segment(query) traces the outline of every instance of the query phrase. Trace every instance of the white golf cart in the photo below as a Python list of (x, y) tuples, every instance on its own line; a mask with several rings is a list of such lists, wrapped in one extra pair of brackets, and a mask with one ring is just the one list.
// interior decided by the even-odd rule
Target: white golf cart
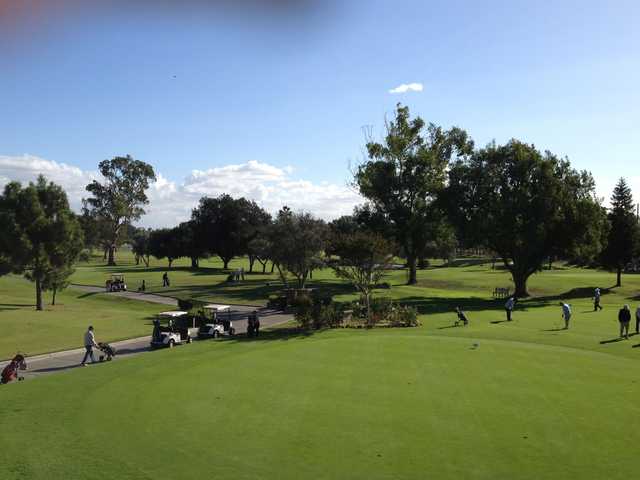
[[(151, 342), (151, 348), (165, 347), (172, 348), (176, 345), (184, 343), (191, 343), (198, 335), (198, 328), (194, 326), (195, 319), (189, 315), (187, 311), (170, 311), (159, 313), (154, 321), (154, 327)], [(164, 320), (168, 326), (161, 325)]]
[(125, 291), (127, 290), (127, 286), (125, 282), (124, 274), (118, 273), (113, 273), (110, 279), (106, 280), (105, 287), (107, 292)]
[(231, 321), (231, 310), (229, 305), (208, 304), (202, 307), (202, 315), (203, 317), (199, 331), (199, 336), (209, 338), (216, 338), (223, 335), (228, 335), (230, 336), (235, 334), (235, 329)]

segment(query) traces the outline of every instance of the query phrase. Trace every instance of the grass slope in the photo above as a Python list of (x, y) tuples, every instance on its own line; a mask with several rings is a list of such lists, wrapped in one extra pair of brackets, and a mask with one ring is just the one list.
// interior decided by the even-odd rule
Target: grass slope
[(32, 355), (47, 352), (81, 347), (83, 334), (89, 324), (95, 326), (97, 337), (100, 341), (112, 341), (150, 334), (152, 315), (168, 307), (102, 295), (88, 294), (71, 289), (65, 290), (58, 295), (56, 306), (47, 306), (45, 311), (39, 312), (35, 311), (35, 292), (33, 284), (17, 276), (0, 277), (0, 353), (0, 359), (9, 358), (19, 351)]
[(581, 349), (490, 339), (480, 340), (476, 349), (471, 338), (454, 338), (425, 329), (361, 331), (332, 331), (308, 336), (273, 338), (261, 341), (206, 342), (0, 388), (0, 425), (0, 479), (116, 478), (143, 479), (255, 478), (292, 479), (304, 478), (397, 479), (405, 478), (480, 479), (633, 478), (637, 463), (633, 446), (640, 442), (640, 434), (633, 421), (640, 413), (638, 401), (640, 364), (637, 360)]

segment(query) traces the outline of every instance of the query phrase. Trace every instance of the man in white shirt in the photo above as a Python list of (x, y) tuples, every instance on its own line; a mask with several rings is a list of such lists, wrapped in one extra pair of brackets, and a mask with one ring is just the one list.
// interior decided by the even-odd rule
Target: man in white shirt
[(562, 316), (565, 322), (565, 329), (569, 329), (569, 321), (571, 317), (572, 314), (570, 305), (566, 303), (561, 303), (562, 309)]
[(93, 353), (93, 347), (99, 348), (95, 340), (95, 334), (94, 336), (93, 326), (89, 326), (87, 330), (84, 335), (84, 344), (86, 351), (83, 359), (80, 366), (85, 366), (88, 358), (90, 357), (92, 363), (95, 363), (95, 359)]

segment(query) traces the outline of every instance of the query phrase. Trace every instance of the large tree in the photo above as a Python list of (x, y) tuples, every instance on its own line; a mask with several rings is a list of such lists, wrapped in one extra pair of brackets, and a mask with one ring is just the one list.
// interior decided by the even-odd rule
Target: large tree
[(287, 272), (296, 278), (298, 288), (303, 288), (312, 271), (323, 263), (322, 255), (326, 244), (327, 228), (324, 222), (307, 213), (294, 213), (288, 208), (284, 207), (279, 212), (268, 232), (269, 243), (271, 247), (270, 256), (284, 280)]
[(122, 236), (126, 228), (133, 221), (140, 219), (145, 212), (143, 207), (149, 203), (146, 193), (150, 182), (155, 181), (156, 177), (152, 166), (128, 155), (124, 157), (117, 157), (99, 162), (99, 170), (104, 179), (102, 183), (94, 179), (85, 189), (93, 196), (84, 200), (86, 215), (93, 215), (97, 220), (106, 224), (105, 239), (108, 251), (108, 265), (115, 265), (115, 251), (122, 240)]
[(151, 255), (160, 260), (164, 258), (167, 258), (169, 268), (171, 268), (174, 260), (183, 256), (184, 256), (181, 239), (181, 233), (178, 227), (153, 230), (149, 233), (148, 251)]
[(257, 237), (262, 228), (270, 222), (270, 215), (255, 203), (244, 198), (235, 199), (229, 195), (224, 194), (214, 198), (203, 197), (198, 206), (192, 213), (192, 218), (198, 238), (201, 243), (201, 250), (205, 251), (212, 255), (218, 255), (223, 262), (224, 269), (228, 269), (228, 263), (235, 257), (249, 253), (250, 242)]
[(500, 257), (512, 276), (515, 287), (515, 296), (528, 297), (527, 281), (531, 275), (541, 269), (545, 260), (552, 254), (560, 254), (572, 251), (578, 242), (584, 241), (591, 219), (584, 212), (597, 212), (599, 207), (595, 194), (595, 184), (590, 174), (572, 169), (568, 161), (559, 159), (549, 152), (542, 153), (533, 146), (512, 139), (507, 145), (499, 146), (494, 143), (477, 151), (470, 157), (455, 163), (449, 173), (449, 185), (446, 193), (452, 217), (464, 241), (486, 246)]
[(622, 272), (626, 264), (630, 262), (638, 252), (639, 240), (639, 228), (632, 193), (624, 178), (620, 178), (614, 190), (611, 199), (611, 206), (608, 215), (610, 227), (607, 239), (607, 243), (602, 255), (604, 264), (616, 271), (616, 286), (620, 288)]
[(60, 289), (62, 277), (66, 278), (83, 245), (82, 230), (76, 217), (70, 210), (66, 194), (62, 188), (49, 182), (41, 175), (37, 181), (23, 188), (19, 182), (9, 182), (0, 198), (0, 257), (1, 273), (20, 273), (35, 283), (36, 293), (36, 310), (44, 310), (42, 293), (45, 288), (55, 285)]
[(369, 202), (371, 209), (389, 224), (395, 240), (404, 249), (409, 269), (409, 284), (416, 284), (416, 263), (419, 252), (429, 239), (429, 216), (437, 195), (444, 187), (447, 167), (452, 159), (469, 154), (473, 149), (473, 143), (464, 130), (456, 127), (446, 130), (431, 123), (427, 125), (420, 117), (411, 119), (408, 108), (398, 104), (394, 120), (386, 123), (386, 136), (381, 144), (370, 140), (366, 145), (369, 159), (357, 168), (354, 181), (360, 192)]

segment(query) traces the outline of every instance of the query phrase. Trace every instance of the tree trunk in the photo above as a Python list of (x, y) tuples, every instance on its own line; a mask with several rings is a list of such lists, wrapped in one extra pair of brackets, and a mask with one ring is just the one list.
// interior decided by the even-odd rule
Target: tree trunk
[(196, 257), (191, 257), (191, 268), (195, 269), (199, 268), (199, 259)]
[(43, 306), (42, 289), (41, 281), (39, 277), (36, 277), (35, 281), (36, 289), (36, 310), (40, 311), (44, 310)]
[(255, 256), (251, 255), (249, 255), (249, 263), (250, 261), (249, 269), (249, 273), (251, 273), (253, 272), (253, 268), (255, 261)]
[(108, 256), (108, 249), (109, 251), (108, 247), (105, 247), (103, 250), (103, 260), (106, 261)]
[(515, 286), (515, 291), (514, 296), (518, 298), (528, 297), (529, 295), (527, 288), (527, 284), (528, 276), (524, 274), (517, 272), (512, 272), (512, 275)]
[(262, 263), (262, 273), (265, 274), (266, 272), (266, 267), (267, 263), (266, 261)]
[(52, 306), (55, 306), (56, 302), (56, 299), (57, 289), (54, 287), (52, 291)]
[(274, 272), (275, 267), (275, 263), (273, 262), (272, 261), (271, 272), (269, 272), (273, 274)]
[(138, 266), (140, 262), (140, 257), (139, 255), (135, 255), (135, 258), (136, 266)]
[(619, 265), (618, 264), (617, 270), (617, 274), (616, 287), (621, 287), (621, 281), (622, 267)]
[(108, 249), (108, 266), (114, 266), (116, 265), (115, 258), (115, 247), (114, 245), (110, 245)]
[(149, 267), (149, 264), (150, 258), (148, 254), (145, 258), (145, 256), (142, 257), (146, 267)]
[(408, 258), (407, 264), (409, 271), (409, 278), (407, 284), (410, 285), (415, 285), (417, 282), (417, 276), (416, 259), (415, 255), (409, 253)]
[(172, 267), (173, 258), (168, 258), (168, 268), (171, 269)]
[(228, 269), (228, 264), (231, 259), (232, 258), (227, 258), (219, 257), (222, 259), (223, 263), (223, 269)]

